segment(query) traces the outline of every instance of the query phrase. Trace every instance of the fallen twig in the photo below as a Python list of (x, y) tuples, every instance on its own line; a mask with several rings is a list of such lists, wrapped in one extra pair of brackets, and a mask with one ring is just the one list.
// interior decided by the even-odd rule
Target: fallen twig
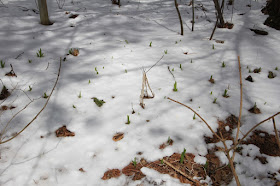
[(274, 127), (274, 128), (276, 139), (279, 149), (280, 151), (280, 142), (277, 128), (276, 127), (274, 116), (272, 119)]
[[(50, 94), (46, 101), (46, 102), (43, 107), (30, 122), (20, 131), (15, 135), (12, 137), (4, 141), (3, 142), (0, 138), (0, 144), (3, 144), (10, 141), (16, 137), (20, 134), (29, 126), (33, 123), (46, 107), (54, 91), (59, 79), (61, 68), (62, 60), (60, 57), (60, 63), (58, 72), (57, 77), (57, 78)], [(23, 109), (25, 109), (31, 102), (30, 103), (26, 105)], [(17, 114), (22, 111), (21, 109)], [(14, 118), (13, 116), (12, 120)]]

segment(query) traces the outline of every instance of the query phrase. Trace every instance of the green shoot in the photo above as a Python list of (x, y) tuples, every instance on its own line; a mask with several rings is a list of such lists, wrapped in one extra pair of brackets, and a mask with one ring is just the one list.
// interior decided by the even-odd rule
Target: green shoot
[(226, 89), (225, 88), (224, 93), (222, 96), (226, 98), (230, 96), (227, 94), (228, 90)]
[(255, 110), (257, 107), (257, 105), (255, 101), (254, 108)]
[(43, 98), (47, 99), (49, 97), (46, 93), (46, 91), (43, 96)]
[(175, 92), (179, 91), (177, 89), (177, 82), (175, 80), (173, 91)]
[(149, 45), (151, 48), (152, 46), (152, 40)]
[(128, 44), (128, 42), (129, 41), (125, 40), (126, 44)]
[(95, 68), (96, 74), (99, 74), (96, 66)]
[(212, 83), (213, 85), (215, 82), (212, 75), (211, 75), (210, 79), (208, 81)]
[(217, 98), (214, 98), (214, 99), (213, 103), (216, 104), (217, 100)]
[(212, 49), (214, 50), (215, 48), (213, 43)]
[(169, 135), (167, 142), (168, 143), (170, 143), (172, 139), (171, 139)]
[(72, 49), (73, 48), (69, 49), (68, 53), (71, 54), (72, 54)]
[(211, 90), (210, 95), (212, 95), (212, 91)]
[(174, 71), (174, 68), (172, 68), (172, 71)]
[(81, 90), (78, 96), (78, 98), (79, 98), (83, 97), (81, 95)]
[(132, 163), (135, 168), (137, 165), (137, 161), (135, 156), (134, 160), (132, 160)]
[(164, 53), (167, 54), (167, 50), (164, 50)]
[(178, 44), (177, 40), (176, 42), (175, 40), (175, 44)]
[(89, 84), (92, 82), (89, 80), (88, 83)]
[(29, 85), (29, 90), (27, 91), (32, 91), (32, 87), (30, 86)]
[(75, 110), (76, 106), (75, 105), (72, 106)]
[(223, 68), (226, 67), (225, 62), (223, 60), (222, 66)]
[(278, 69), (278, 67), (275, 67), (276, 72)]
[(129, 72), (127, 70), (127, 69), (125, 69), (125, 73)]
[(29, 59), (28, 62), (31, 63), (32, 63), (32, 60)]
[(44, 57), (44, 53), (42, 51), (40, 47), (40, 51), (39, 49), (37, 54), (36, 52), (38, 58), (39, 56), (40, 58)]
[(5, 61), (4, 63), (2, 59), (0, 62), (1, 62), (1, 68), (4, 68), (5, 66)]
[(184, 150), (181, 154), (180, 162), (182, 165), (185, 157), (186, 149), (184, 147)]
[(181, 63), (180, 65), (180, 69), (183, 70), (182, 67)]
[(250, 68), (248, 72), (251, 73), (252, 73), (251, 69)]
[(124, 124), (130, 124), (129, 114), (128, 116), (127, 114), (127, 122)]
[(99, 98), (94, 97), (90, 99), (93, 99), (97, 106), (100, 107), (105, 103), (107, 103), (105, 101), (101, 100), (97, 99)]
[(194, 121), (196, 118), (194, 113), (193, 118)]
[(209, 164), (209, 162), (207, 160), (204, 166), (204, 167), (207, 171)]
[(160, 160), (161, 164), (164, 164), (163, 159)]

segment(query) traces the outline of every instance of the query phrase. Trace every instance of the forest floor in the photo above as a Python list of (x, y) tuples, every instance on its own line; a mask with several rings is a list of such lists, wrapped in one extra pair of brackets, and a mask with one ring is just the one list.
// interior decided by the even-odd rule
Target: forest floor
[[(184, 35), (180, 35), (180, 24), (173, 0), (121, 0), (121, 6), (114, 5), (110, 0), (66, 0), (60, 10), (56, 1), (48, 1), (49, 16), (53, 24), (45, 27), (39, 23), (39, 14), (35, 1), (21, 0), (0, 0), (0, 74), (2, 91), (0, 97), (0, 185), (10, 186), (19, 185), (33, 186), (54, 185), (183, 185), (236, 185), (230, 163), (222, 149), (224, 143), (211, 132), (200, 116), (204, 118), (212, 129), (225, 139), (225, 145), (232, 147), (237, 131), (240, 103), (240, 80), (238, 58), (240, 56), (242, 88), (242, 113), (239, 140), (243, 137), (252, 127), (280, 111), (280, 32), (263, 24), (267, 16), (260, 13), (267, 1), (236, 0), (234, 5), (225, 4), (224, 13), (225, 22), (233, 23), (233, 28), (217, 28), (212, 40), (209, 39), (216, 22), (214, 3), (207, 0), (195, 1), (195, 17), (194, 32), (191, 31), (192, 7), (189, 1), (177, 0), (183, 21)], [(235, 149), (234, 166), (242, 186), (264, 186), (280, 185), (280, 152), (272, 119), (269, 119), (249, 134)], [(280, 119), (279, 115), (274, 118), (279, 135)], [(269, 35), (258, 35), (253, 29), (266, 31)], [(196, 113), (170, 99), (175, 100), (192, 108)], [(19, 133), (30, 121), (34, 121), (23, 132)], [(142, 105), (140, 105), (140, 95), (146, 96)], [(142, 88), (143, 83), (148, 81), (147, 87)]]

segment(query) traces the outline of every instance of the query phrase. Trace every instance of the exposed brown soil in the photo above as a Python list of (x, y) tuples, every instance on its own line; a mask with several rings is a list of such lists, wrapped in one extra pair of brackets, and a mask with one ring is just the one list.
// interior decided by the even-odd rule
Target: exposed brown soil
[(105, 172), (103, 177), (100, 179), (107, 180), (113, 178), (119, 177), (121, 175), (121, 171), (117, 169), (111, 169)]
[(159, 149), (164, 149), (168, 146), (172, 146), (174, 141), (170, 138), (171, 139), (166, 140), (168, 141), (164, 143), (159, 146)]
[(8, 98), (11, 94), (5, 86), (3, 86), (0, 96), (0, 100), (2, 100)]
[[(218, 134), (222, 133), (223, 137), (228, 140), (232, 140), (232, 135), (231, 137), (232, 131), (232, 130), (236, 128), (237, 127), (238, 119), (236, 116), (232, 115), (230, 115), (227, 119), (226, 117), (226, 121), (218, 121), (219, 126), (217, 130), (217, 134)], [(213, 137), (209, 137), (205, 136), (205, 141), (207, 144), (210, 143), (216, 143), (220, 141), (214, 134)], [(226, 129), (228, 125), (229, 129), (227, 131)]]
[(68, 17), (74, 19), (80, 15), (78, 14), (72, 14)]
[(250, 82), (254, 82), (252, 76), (250, 74), (245, 80), (249, 81)]
[(227, 185), (231, 182), (233, 178), (233, 173), (232, 175), (231, 169), (229, 165), (224, 165), (220, 162), (219, 158), (215, 155), (215, 152), (219, 149), (215, 148), (210, 150), (209, 149), (207, 156), (206, 154), (207, 161), (207, 165), (206, 163), (205, 167), (207, 174), (211, 179), (213, 183), (212, 185), (214, 186)]
[(147, 160), (141, 159), (140, 162), (135, 165), (134, 166), (132, 162), (128, 165), (122, 169), (122, 173), (126, 175), (127, 176), (133, 176), (132, 179), (133, 180), (139, 180), (145, 177), (145, 176), (140, 170), (140, 169), (148, 164), (146, 161)]
[(75, 136), (75, 133), (70, 131), (65, 127), (67, 126), (63, 126), (61, 127), (55, 131), (57, 137), (64, 137)]
[(253, 144), (260, 148), (260, 153), (265, 154), (271, 156), (280, 156), (280, 150), (277, 143), (276, 139), (274, 135), (270, 135), (266, 132), (257, 130), (253, 132), (253, 133), (248, 140), (244, 141), (243, 144)]
[(256, 106), (253, 106), (252, 108), (248, 110), (250, 112), (256, 114), (260, 114), (261, 113), (260, 109)]

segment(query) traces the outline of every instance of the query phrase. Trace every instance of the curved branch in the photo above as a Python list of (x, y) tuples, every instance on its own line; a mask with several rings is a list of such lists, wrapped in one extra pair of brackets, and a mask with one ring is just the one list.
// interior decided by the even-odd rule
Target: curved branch
[(33, 123), (46, 107), (54, 91), (59, 79), (61, 68), (62, 61), (60, 57), (60, 63), (57, 77), (56, 81), (48, 98), (47, 99), (47, 100), (43, 107), (30, 122), (20, 131), (14, 136), (4, 141), (0, 141), (0, 144), (3, 144), (10, 141), (16, 137), (20, 134), (28, 127)]

